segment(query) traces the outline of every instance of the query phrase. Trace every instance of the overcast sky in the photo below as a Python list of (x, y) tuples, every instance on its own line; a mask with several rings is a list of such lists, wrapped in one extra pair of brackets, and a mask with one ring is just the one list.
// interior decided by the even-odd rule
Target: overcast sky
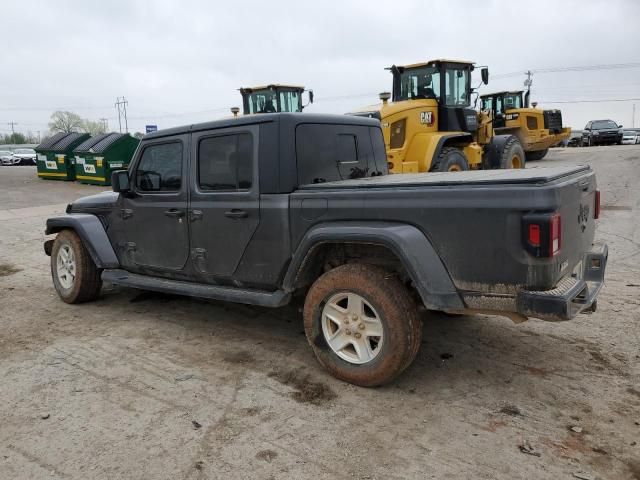
[[(308, 111), (342, 113), (377, 101), (377, 92), (391, 89), (391, 76), (383, 67), (442, 57), (468, 59), (490, 67), (491, 80), (481, 91), (523, 88), (524, 70), (640, 62), (640, 0), (578, 1), (384, 1), (241, 1), (235, 2), (147, 0), (73, 1), (13, 1), (3, 2), (0, 42), (0, 133), (11, 131), (7, 122), (17, 122), (16, 131), (45, 131), (51, 112), (58, 109), (70, 110), (90, 119), (108, 118), (110, 129), (119, 129), (114, 102), (119, 95), (128, 98), (129, 131), (144, 131), (145, 124), (157, 124), (161, 128), (204, 121), (228, 115), (229, 107), (241, 105), (238, 87), (280, 82), (302, 84), (315, 91), (316, 102)], [(640, 101), (585, 103), (550, 103), (580, 100), (640, 99), (640, 67), (577, 72), (538, 73), (533, 76), (532, 99), (545, 108), (562, 108), (565, 124), (580, 129), (591, 118), (611, 118), (627, 127), (632, 125), (632, 104), (637, 103), (635, 125), (640, 127)]]

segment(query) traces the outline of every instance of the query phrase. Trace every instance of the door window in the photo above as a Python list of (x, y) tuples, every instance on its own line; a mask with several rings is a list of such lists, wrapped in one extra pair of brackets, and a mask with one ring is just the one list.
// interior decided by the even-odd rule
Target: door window
[(253, 174), (253, 142), (251, 134), (246, 133), (205, 138), (200, 141), (198, 151), (198, 185), (202, 191), (245, 191), (251, 189)]
[(171, 192), (179, 191), (181, 187), (182, 173), (182, 142), (173, 142), (148, 146), (144, 150), (135, 172), (135, 185), (138, 190), (144, 192)]

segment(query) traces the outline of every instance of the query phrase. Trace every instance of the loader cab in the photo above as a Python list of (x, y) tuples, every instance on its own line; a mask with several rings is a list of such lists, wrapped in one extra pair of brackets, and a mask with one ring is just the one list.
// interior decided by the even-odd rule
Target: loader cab
[(489, 112), (490, 110), (493, 115), (494, 128), (502, 128), (506, 126), (507, 116), (507, 110), (521, 109), (524, 108), (523, 97), (523, 91), (503, 91), (484, 95), (480, 97), (481, 101), (481, 110)]
[[(270, 85), (248, 88), (239, 88), (243, 102), (243, 114), (291, 112), (302, 112), (307, 105), (313, 102), (313, 90), (307, 90), (302, 86), (274, 84)], [(303, 95), (305, 91), (309, 94), (307, 104), (303, 104)]]
[[(470, 62), (451, 60), (434, 60), (429, 62), (400, 66), (394, 65), (388, 68), (393, 76), (393, 89), (392, 98), (393, 102), (424, 100), (433, 100), (436, 111), (437, 131), (462, 131), (472, 133), (478, 129), (478, 120), (477, 113), (471, 108), (471, 74), (474, 69), (474, 64)], [(484, 82), (488, 81), (488, 70), (483, 67), (482, 76)]]

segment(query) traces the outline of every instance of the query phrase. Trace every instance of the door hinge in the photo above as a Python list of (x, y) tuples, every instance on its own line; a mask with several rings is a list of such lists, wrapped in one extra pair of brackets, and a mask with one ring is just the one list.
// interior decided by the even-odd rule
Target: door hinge
[(133, 216), (133, 210), (131, 209), (121, 209), (121, 215), (122, 219), (127, 219)]

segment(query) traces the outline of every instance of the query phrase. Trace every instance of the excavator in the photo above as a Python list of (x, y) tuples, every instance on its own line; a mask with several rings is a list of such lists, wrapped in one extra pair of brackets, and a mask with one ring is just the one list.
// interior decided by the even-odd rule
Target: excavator
[[(302, 112), (305, 107), (313, 102), (313, 90), (307, 90), (302, 86), (278, 84), (271, 84), (269, 85), (239, 89), (243, 102), (243, 115), (261, 113), (292, 112)], [(308, 100), (306, 104), (303, 104), (303, 95), (305, 91), (308, 95)], [(240, 109), (232, 109), (234, 115), (238, 113)]]
[(560, 110), (544, 110), (536, 108), (535, 102), (531, 108), (529, 104), (530, 91), (515, 90), (517, 91), (505, 91), (486, 94), (480, 96), (481, 104), (481, 111), (490, 112), (493, 117), (493, 123), (494, 131), (499, 134), (512, 134), (518, 138), (525, 152), (527, 161), (540, 160), (548, 153), (549, 148), (570, 137), (572, 129), (562, 126), (562, 115)]
[[(471, 84), (471, 75), (476, 67), (473, 62), (444, 59), (439, 59), (401, 66), (394, 65), (388, 68), (393, 76), (393, 93), (384, 92), (380, 94), (381, 104), (365, 108), (351, 114), (376, 118), (381, 121), (387, 154), (389, 171), (393, 173), (404, 173), (458, 171), (474, 169), (525, 168), (525, 155), (518, 138), (513, 134), (495, 135), (493, 127), (493, 120), (488, 112), (477, 112), (472, 106), (471, 97), (475, 90)], [(482, 83), (488, 84), (489, 72), (487, 67), (481, 67)]]

